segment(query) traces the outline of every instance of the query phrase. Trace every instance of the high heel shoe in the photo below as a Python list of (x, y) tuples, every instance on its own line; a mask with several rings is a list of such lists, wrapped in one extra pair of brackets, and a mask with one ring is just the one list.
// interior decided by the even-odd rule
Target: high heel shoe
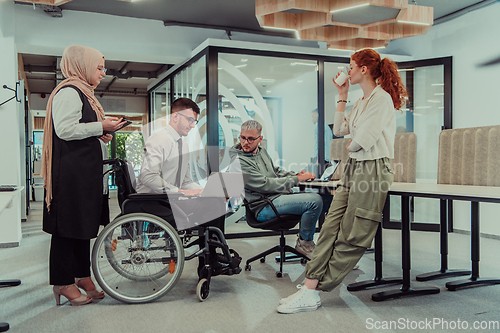
[(53, 291), (56, 302), (57, 305), (61, 305), (60, 299), (61, 295), (67, 298), (72, 306), (78, 306), (90, 303), (92, 300), (92, 298), (85, 296), (80, 293), (80, 296), (76, 298), (71, 299), (68, 295), (64, 295), (64, 290), (69, 289), (67, 288), (75, 287), (78, 291), (78, 289), (73, 283), (72, 285), (68, 285), (60, 286), (54, 285), (53, 287)]
[[(101, 291), (97, 291), (95, 286), (93, 282), (90, 277), (85, 277), (83, 278), (75, 278), (75, 282), (76, 286), (85, 290), (86, 294), (94, 299), (102, 299), (105, 297), (105, 293)], [(88, 289), (93, 289), (91, 290), (86, 290)]]

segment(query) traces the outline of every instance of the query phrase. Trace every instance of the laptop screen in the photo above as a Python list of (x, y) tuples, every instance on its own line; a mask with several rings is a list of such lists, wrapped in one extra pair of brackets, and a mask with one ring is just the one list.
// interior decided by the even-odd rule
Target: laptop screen
[(338, 160), (332, 160), (327, 167), (319, 179), (323, 181), (327, 181), (331, 179), (332, 175), (334, 174), (340, 163), (340, 161)]

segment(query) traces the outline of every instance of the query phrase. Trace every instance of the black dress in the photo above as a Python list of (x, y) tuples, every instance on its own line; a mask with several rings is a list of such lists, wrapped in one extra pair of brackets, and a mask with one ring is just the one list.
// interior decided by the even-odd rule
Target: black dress
[[(99, 225), (109, 223), (109, 209), (107, 200), (103, 199), (103, 170), (101, 146), (98, 137), (94, 136), (79, 140), (66, 141), (59, 138), (54, 129), (53, 134), (52, 174), (52, 189), (53, 197), (49, 211), (44, 203), (43, 222), (43, 231), (62, 237), (81, 239), (91, 239), (97, 236)], [(62, 89), (72, 88), (77, 91), (83, 104), (80, 123), (97, 122), (97, 116), (86, 97), (77, 87), (70, 85)]]

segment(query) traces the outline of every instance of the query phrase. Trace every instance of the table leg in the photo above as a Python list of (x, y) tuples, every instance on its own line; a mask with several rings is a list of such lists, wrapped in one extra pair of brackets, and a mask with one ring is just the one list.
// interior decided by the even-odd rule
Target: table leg
[(402, 222), (401, 226), (402, 244), (402, 257), (403, 279), (403, 285), (401, 289), (377, 293), (372, 295), (372, 301), (384, 301), (388, 299), (393, 299), (403, 297), (416, 296), (432, 294), (436, 294), (440, 292), (440, 289), (435, 287), (425, 288), (411, 288), (410, 275), (411, 263), (410, 250), (411, 252), (410, 243), (410, 218), (409, 195), (402, 195), (401, 199), (402, 207)]
[[(352, 291), (364, 290), (369, 288), (388, 285), (393, 284), (402, 284), (403, 280), (400, 278), (390, 278), (384, 279), (382, 275), (382, 263), (383, 259), (382, 238), (382, 222), (378, 227), (378, 229), (375, 238), (374, 248), (375, 256), (375, 278), (372, 280), (363, 281), (350, 284), (347, 286), (347, 290)], [(390, 199), (388, 195), (387, 197), (383, 212), (383, 219), (390, 219)]]
[(479, 202), (471, 201), (471, 252), (472, 270), (472, 274), (469, 279), (454, 281), (446, 283), (446, 288), (451, 291), (454, 291), (460, 288), (466, 287), (477, 286), (482, 286), (489, 285), (500, 284), (500, 279), (486, 278), (480, 279), (479, 276), (480, 245), (479, 216)]
[(447, 200), (443, 199), (440, 199), (440, 243), (441, 265), (441, 270), (422, 274), (416, 276), (416, 281), (425, 281), (444, 278), (457, 276), (470, 275), (472, 271), (468, 270), (448, 270), (448, 223), (447, 204)]

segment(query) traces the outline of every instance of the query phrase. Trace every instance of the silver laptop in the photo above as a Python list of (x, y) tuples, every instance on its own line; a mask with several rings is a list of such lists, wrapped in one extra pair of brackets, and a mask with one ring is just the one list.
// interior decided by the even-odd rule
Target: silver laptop
[(244, 186), (249, 176), (248, 174), (227, 172), (215, 172), (210, 174), (208, 178), (207, 183), (200, 195), (202, 197), (218, 197), (222, 198), (231, 197), (237, 197), (241, 196), (244, 192)]
[(340, 164), (340, 161), (338, 160), (332, 160), (334, 161), (330, 161), (329, 166), (327, 166), (327, 167), (321, 176), (322, 177), (317, 178), (311, 181), (318, 182), (327, 182), (333, 179), (332, 178), (332, 177), (335, 172)]

